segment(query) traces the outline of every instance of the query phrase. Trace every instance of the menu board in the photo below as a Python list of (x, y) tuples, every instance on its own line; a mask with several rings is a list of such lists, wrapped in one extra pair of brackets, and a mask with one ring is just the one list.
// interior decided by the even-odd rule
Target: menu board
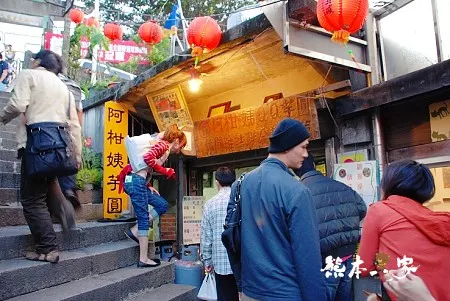
[(363, 161), (359, 162), (336, 164), (334, 166), (334, 173), (333, 178), (338, 181), (343, 183), (349, 186), (359, 194), (364, 200), (367, 206), (374, 203), (379, 200), (379, 183), (378, 170), (376, 161)]
[(184, 196), (183, 199), (183, 245), (200, 244), (200, 234), (201, 222), (203, 211), (203, 207), (205, 203), (205, 196)]

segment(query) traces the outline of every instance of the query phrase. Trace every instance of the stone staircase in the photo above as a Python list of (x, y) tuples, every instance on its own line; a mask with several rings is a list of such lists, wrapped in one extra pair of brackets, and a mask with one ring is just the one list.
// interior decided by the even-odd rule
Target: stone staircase
[[(26, 225), (22, 210), (19, 191), (20, 187), (20, 180), (21, 162), (17, 158), (17, 151), (16, 134), (17, 126), (20, 121), (18, 117), (6, 125), (0, 124), (0, 227), (7, 226)], [(103, 204), (82, 204), (82, 209), (77, 214), (77, 221), (87, 221), (99, 219), (103, 217)], [(9, 100), (11, 93), (7, 92), (0, 92), (0, 110), (4, 107)]]
[(164, 262), (157, 268), (137, 268), (136, 264), (138, 257), (138, 247), (136, 243), (126, 238), (123, 232), (130, 227), (131, 223), (107, 223), (89, 222), (80, 224), (66, 236), (63, 237), (59, 226), (55, 226), (61, 251), (59, 263), (55, 264), (40, 262), (29, 261), (23, 258), (24, 254), (31, 248), (31, 236), (27, 226), (4, 227), (0, 229), (0, 300), (21, 301), (55, 301), (59, 300), (82, 301), (98, 300), (113, 301), (130, 300), (141, 301), (191, 301), (196, 300), (195, 287), (174, 285), (174, 264)]
[[(19, 119), (17, 118), (6, 125), (0, 125), (0, 206), (2, 206), (19, 203), (20, 174), (21, 162), (16, 158), (17, 154), (16, 131), (17, 124), (19, 123)], [(0, 92), (0, 108), (3, 108), (9, 100), (10, 93), (6, 92)]]

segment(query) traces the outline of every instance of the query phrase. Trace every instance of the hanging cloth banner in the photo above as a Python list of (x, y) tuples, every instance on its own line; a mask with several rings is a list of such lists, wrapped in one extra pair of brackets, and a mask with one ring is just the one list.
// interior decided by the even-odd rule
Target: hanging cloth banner
[(128, 111), (115, 101), (109, 101), (105, 103), (105, 109), (104, 118), (105, 122), (104, 133), (104, 143), (103, 164), (104, 168), (103, 181), (103, 202), (104, 218), (118, 219), (124, 212), (128, 210), (128, 196), (124, 193), (119, 194), (119, 182), (117, 176), (128, 161), (124, 140), (128, 133)]

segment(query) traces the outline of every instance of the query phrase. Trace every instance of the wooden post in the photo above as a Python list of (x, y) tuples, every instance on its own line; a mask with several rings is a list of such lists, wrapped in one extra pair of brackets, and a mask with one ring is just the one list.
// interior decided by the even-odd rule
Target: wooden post
[(184, 185), (184, 173), (183, 162), (184, 164), (182, 157), (180, 156), (178, 160), (177, 168), (178, 182), (178, 188), (177, 211), (177, 251), (181, 251), (182, 250), (183, 242), (183, 207)]
[(327, 139), (325, 142), (325, 151), (327, 176), (332, 178), (334, 169), (334, 164), (337, 162), (336, 157), (336, 151), (338, 142), (337, 141), (335, 137), (334, 137)]

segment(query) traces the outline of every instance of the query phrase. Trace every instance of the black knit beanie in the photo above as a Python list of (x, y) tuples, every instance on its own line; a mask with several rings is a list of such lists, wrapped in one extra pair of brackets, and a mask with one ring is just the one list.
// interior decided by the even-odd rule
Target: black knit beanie
[(291, 149), (304, 141), (310, 137), (310, 135), (307, 129), (300, 121), (293, 119), (288, 118), (281, 121), (277, 126), (270, 137), (269, 153), (280, 153)]

